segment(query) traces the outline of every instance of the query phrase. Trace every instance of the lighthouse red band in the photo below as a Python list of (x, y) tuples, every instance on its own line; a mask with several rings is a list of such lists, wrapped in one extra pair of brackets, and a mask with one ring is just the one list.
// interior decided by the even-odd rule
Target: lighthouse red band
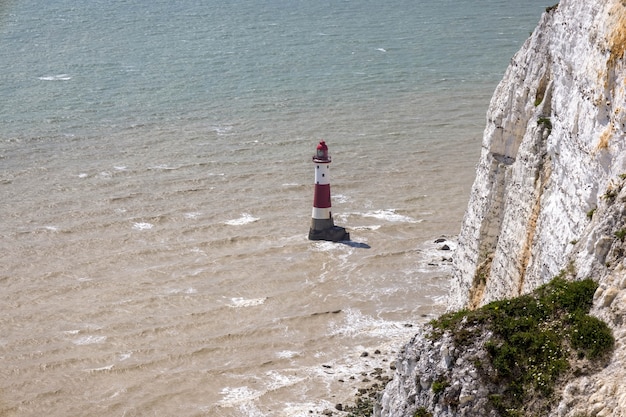
[(345, 240), (349, 240), (349, 235), (344, 228), (335, 226), (332, 218), (331, 205), (330, 179), (329, 170), (331, 160), (326, 143), (322, 140), (317, 146), (316, 152), (312, 159), (315, 166), (315, 184), (313, 204), (311, 228), (309, 234), (309, 239), (314, 240), (329, 240), (334, 241)]

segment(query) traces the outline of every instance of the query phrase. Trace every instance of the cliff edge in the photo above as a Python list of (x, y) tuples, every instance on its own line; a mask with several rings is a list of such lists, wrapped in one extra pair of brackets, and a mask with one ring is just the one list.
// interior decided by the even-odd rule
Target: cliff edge
[[(626, 327), (624, 320), (626, 309), (626, 182), (626, 12), (626, 0), (562, 0), (559, 4), (547, 9), (533, 33), (512, 60), (490, 103), (477, 172), (459, 239), (449, 300), (450, 309), (476, 309), (491, 302), (527, 294), (566, 271), (569, 280), (592, 279), (598, 284), (590, 314), (605, 321), (613, 331), (616, 346), (609, 362), (593, 373), (570, 376), (557, 390), (559, 395), (550, 412), (550, 416), (626, 416)], [(478, 386), (470, 363), (444, 336), (437, 344), (425, 337), (424, 330), (407, 345), (399, 358), (396, 375), (381, 397), (374, 415), (390, 417), (413, 415), (452, 416), (475, 415)], [(443, 404), (440, 396), (433, 395), (433, 382), (442, 365), (453, 375), (452, 368), (466, 366), (458, 377), (459, 391)]]

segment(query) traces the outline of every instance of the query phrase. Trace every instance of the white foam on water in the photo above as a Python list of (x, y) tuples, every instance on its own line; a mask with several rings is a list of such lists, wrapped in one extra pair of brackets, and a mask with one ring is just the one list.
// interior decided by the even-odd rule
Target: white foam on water
[(247, 299), (239, 297), (234, 297), (236, 298), (231, 298), (230, 302), (228, 305), (229, 307), (236, 308), (256, 306), (264, 304), (267, 298)]
[(184, 289), (171, 289), (166, 293), (170, 294), (195, 294), (198, 292), (195, 288), (191, 287)]
[(79, 345), (84, 345), (99, 344), (104, 342), (107, 338), (106, 336), (100, 336), (88, 335), (79, 338), (73, 341), (74, 344)]
[(452, 268), (452, 262), (449, 260), (453, 258), (457, 248), (457, 241), (446, 238), (440, 242), (428, 241), (423, 243), (419, 249), (421, 253), (420, 260), (420, 267), (419, 272), (431, 272), (433, 268), (437, 268), (443, 271), (450, 271)]
[(266, 373), (267, 378), (266, 383), (269, 391), (275, 390), (286, 387), (292, 386), (306, 380), (306, 377), (288, 376), (273, 370)]
[(350, 197), (342, 194), (336, 194), (332, 196), (332, 200), (337, 203), (344, 203), (349, 201), (350, 199)]
[(124, 388), (119, 390), (118, 390), (114, 392), (114, 393), (109, 396), (109, 399), (115, 398), (121, 395), (122, 394), (126, 393), (128, 391)]
[(370, 211), (362, 214), (363, 217), (367, 217), (379, 219), (384, 220), (391, 222), (418, 223), (424, 220), (417, 220), (408, 216), (403, 215), (396, 213), (396, 209), (385, 209), (381, 210)]
[(336, 242), (326, 241), (315, 241), (311, 243), (314, 250), (320, 252), (341, 251), (345, 251), (350, 249), (350, 247)]
[(132, 228), (135, 230), (140, 230), (140, 231), (144, 230), (148, 230), (153, 228), (154, 226), (153, 224), (145, 222), (134, 222)]
[(226, 225), (237, 226), (243, 225), (258, 221), (260, 219), (247, 213), (242, 213), (240, 218), (229, 220), (225, 222)]
[(72, 79), (72, 77), (67, 74), (57, 74), (59, 75), (54, 75), (44, 76), (38, 77), (39, 80), (48, 81), (67, 81)]
[(278, 358), (285, 359), (289, 359), (299, 355), (299, 352), (287, 350), (282, 350), (284, 351), (277, 352), (276, 355)]
[(258, 409), (258, 407), (252, 403), (244, 403), (239, 406), (239, 409), (242, 415), (244, 415), (247, 417), (269, 417), (269, 415), (264, 413)]
[(343, 311), (345, 319), (341, 322), (332, 321), (329, 325), (329, 331), (331, 335), (336, 335), (351, 336), (367, 334), (373, 337), (388, 338), (393, 338), (398, 337), (399, 332), (404, 326), (400, 323), (378, 319), (365, 315), (361, 311), (351, 308)]
[(327, 353), (323, 351), (316, 351), (313, 356), (316, 358), (322, 358), (327, 356)]
[(233, 130), (233, 126), (225, 125), (227, 126), (213, 126), (212, 125), (211, 130), (219, 135), (219, 136), (226, 135)]
[(368, 226), (359, 226), (351, 227), (349, 228), (356, 231), (359, 230), (367, 230), (374, 231), (380, 229), (381, 225), (372, 225)]
[(113, 369), (114, 365), (112, 364), (107, 366), (97, 368), (93, 368), (85, 369), (86, 372), (96, 372), (109, 371)]
[(180, 166), (173, 167), (166, 164), (159, 164), (161, 165), (157, 165), (149, 167), (149, 169), (154, 170), (176, 170), (180, 168)]
[(437, 296), (430, 296), (430, 297), (434, 302), (436, 304), (444, 305), (448, 300), (448, 296), (446, 295), (439, 295)]
[(88, 174), (86, 173), (79, 173), (78, 175), (78, 179), (79, 178), (83, 179), (88, 177)]
[[(204, 273), (207, 269), (205, 268), (199, 268), (188, 272), (188, 273), (185, 274), (188, 276), (197, 276)], [(200, 253), (205, 256), (207, 255), (203, 252)], [(192, 251), (190, 252), (194, 253), (196, 252)]]
[(218, 403), (220, 405), (226, 407), (233, 407), (244, 404), (244, 403), (248, 403), (260, 397), (260, 396), (264, 394), (260, 391), (254, 390), (246, 386), (233, 388), (229, 387), (223, 388), (220, 393), (224, 396)]
[(197, 212), (187, 212), (189, 213), (184, 213), (184, 217), (188, 219), (197, 219), (203, 213)]

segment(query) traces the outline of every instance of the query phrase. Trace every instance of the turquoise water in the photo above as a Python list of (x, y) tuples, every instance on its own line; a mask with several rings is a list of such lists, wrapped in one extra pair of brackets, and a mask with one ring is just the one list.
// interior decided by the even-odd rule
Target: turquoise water
[(545, 3), (484, 0), (471, 2), (395, 0), (381, 4), (375, 1), (236, 1), (232, 2), (192, 1), (171, 2), (163, 1), (91, 1), (85, 4), (54, 0), (43, 5), (35, 2), (5, 2), (0, 25), (0, 41), (3, 105), (0, 114), (4, 137), (48, 136), (74, 134), (101, 135), (129, 127), (152, 124), (181, 127), (201, 121), (214, 124), (237, 121), (272, 124), (268, 119), (291, 120), (295, 115), (339, 112), (374, 105), (370, 102), (430, 92), (439, 93), (444, 101), (446, 91), (493, 89), (509, 60), (533, 27)]
[[(387, 368), (416, 325), (443, 311), (453, 253), (433, 241), (443, 235), (452, 249), (468, 199), (489, 100), (508, 63), (536, 25), (547, 4), (542, 1), (322, 1), (83, 1), (0, 1), (0, 289), (0, 358), (0, 414), (23, 416), (113, 415), (310, 416), (351, 400), (363, 374), (377, 367)], [(336, 223), (349, 229), (353, 243), (308, 242), (314, 176), (311, 156), (322, 137), (330, 147), (333, 214)]]

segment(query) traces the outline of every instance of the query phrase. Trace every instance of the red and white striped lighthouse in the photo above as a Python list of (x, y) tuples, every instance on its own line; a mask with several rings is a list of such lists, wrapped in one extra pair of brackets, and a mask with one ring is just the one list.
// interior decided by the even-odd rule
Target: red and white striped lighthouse
[(315, 166), (315, 185), (311, 227), (309, 233), (309, 240), (323, 240), (334, 241), (349, 240), (350, 238), (345, 228), (336, 226), (335, 225), (332, 217), (331, 206), (330, 179), (329, 168), (331, 160), (326, 143), (322, 140), (317, 146), (316, 153), (312, 159)]

